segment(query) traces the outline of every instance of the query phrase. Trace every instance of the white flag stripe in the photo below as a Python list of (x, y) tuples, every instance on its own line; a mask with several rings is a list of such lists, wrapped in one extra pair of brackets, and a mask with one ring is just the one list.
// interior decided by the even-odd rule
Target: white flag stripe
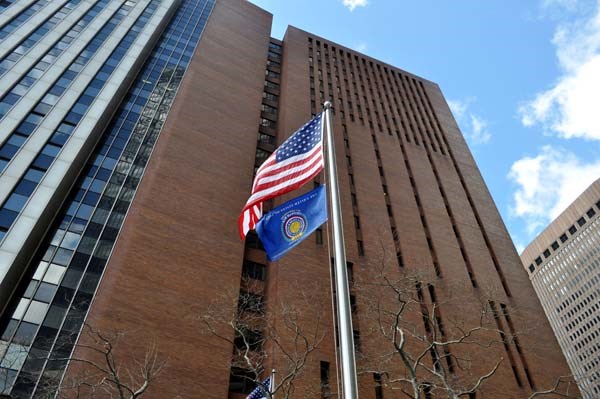
[(289, 158), (282, 162), (273, 164), (270, 164), (269, 160), (275, 157), (275, 153), (271, 154), (271, 155), (259, 168), (256, 173), (252, 188), (252, 191), (254, 191), (258, 185), (259, 181), (263, 179), (262, 175), (267, 174), (273, 173), (273, 171), (277, 171), (279, 169), (285, 169), (289, 165), (293, 163), (299, 162), (306, 159), (319, 154), (322, 150), (322, 145), (319, 145), (312, 150), (310, 152)]
[[(277, 174), (273, 175), (266, 176), (256, 180), (258, 184), (255, 185), (258, 186), (269, 182), (278, 180), (284, 177), (300, 171), (306, 168), (307, 164), (303, 164), (293, 168), (284, 170), (284, 171)], [(317, 153), (313, 154), (313, 158), (317, 159), (320, 155)], [(311, 163), (315, 160), (311, 160), (306, 163)]]
[[(316, 153), (323, 150), (320, 144), (314, 147), (311, 151), (304, 154), (299, 155), (288, 158), (284, 161), (276, 164), (270, 165), (260, 172), (264, 174), (278, 169), (283, 168), (287, 165), (295, 163), (311, 157)], [(259, 174), (257, 170), (257, 177)]]
[(243, 231), (244, 235), (246, 235), (250, 229), (249, 225), (250, 223), (250, 209), (246, 209), (244, 212), (243, 217)]
[(308, 176), (310, 176), (318, 170), (324, 167), (323, 161), (316, 164), (311, 168), (301, 175), (289, 180), (283, 182), (270, 188), (271, 189), (262, 190), (259, 192), (252, 195), (246, 203), (251, 203), (268, 195), (279, 190), (284, 187), (289, 186), (304, 179)]

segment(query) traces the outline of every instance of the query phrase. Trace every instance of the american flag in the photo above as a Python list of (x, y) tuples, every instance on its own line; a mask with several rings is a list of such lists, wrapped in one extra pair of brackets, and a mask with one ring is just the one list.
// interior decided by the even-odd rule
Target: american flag
[(304, 125), (285, 141), (257, 170), (250, 197), (242, 210), (238, 222), (240, 235), (243, 240), (250, 229), (254, 229), (257, 222), (262, 217), (263, 201), (284, 194), (300, 187), (314, 177), (322, 170), (324, 165), (322, 140), (323, 136), (323, 112)]
[(247, 399), (265, 399), (269, 397), (266, 392), (272, 390), (271, 381), (271, 377), (268, 377), (266, 380), (261, 383), (258, 383), (256, 388), (245, 398)]

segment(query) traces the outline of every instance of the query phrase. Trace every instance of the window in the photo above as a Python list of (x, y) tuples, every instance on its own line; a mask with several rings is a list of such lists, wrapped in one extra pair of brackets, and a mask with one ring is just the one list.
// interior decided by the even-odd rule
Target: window
[(573, 224), (568, 230), (571, 235), (573, 235), (577, 230), (575, 226)]
[(535, 267), (532, 263), (531, 265), (530, 263), (529, 268), (530, 273), (533, 273), (535, 269)]
[(253, 330), (245, 327), (238, 327), (239, 331), (236, 332), (236, 336), (234, 340), (234, 346), (243, 353), (247, 350), (254, 351), (261, 351), (264, 339), (261, 331), (257, 330)]
[(382, 379), (381, 374), (379, 373), (374, 373), (373, 376), (375, 384), (375, 398), (378, 399), (383, 399)]
[(580, 227), (584, 225), (586, 222), (584, 218), (585, 217), (582, 217), (578, 219), (577, 222)]
[(562, 243), (566, 242), (568, 238), (567, 238), (566, 234), (562, 234), (560, 237), (560, 239), (561, 243)]
[(558, 245), (557, 241), (554, 241), (551, 245), (551, 246), (553, 250), (557, 250), (559, 247), (559, 243)]
[(590, 208), (586, 213), (588, 217), (588, 218), (592, 218), (596, 213), (593, 208)]
[(321, 245), (323, 245), (323, 232), (322, 227), (320, 227), (316, 229), (315, 234), (316, 244)]
[(266, 277), (266, 266), (262, 264), (257, 263), (245, 260), (244, 260), (242, 272), (243, 277), (251, 279), (259, 280), (264, 281)]
[(331, 397), (330, 380), (329, 373), (330, 375), (330, 366), (329, 362), (321, 361), (320, 364), (320, 372), (321, 394), (321, 398), (327, 398)]
[(543, 261), (542, 261), (541, 257), (537, 257), (535, 260), (536, 265), (540, 266), (538, 265), (542, 264)]
[(240, 291), (238, 302), (238, 313), (241, 314), (247, 311), (255, 313), (263, 313), (264, 309), (264, 305), (263, 296), (249, 292), (244, 291)]
[(361, 346), (360, 331), (358, 330), (353, 330), (354, 348), (356, 352), (360, 352), (361, 350)]
[(547, 248), (543, 253), (544, 257), (546, 258), (550, 257), (550, 252)]
[(255, 231), (250, 231), (246, 237), (246, 247), (249, 248), (264, 250), (262, 243), (259, 238)]
[(237, 367), (232, 367), (230, 372), (229, 391), (235, 393), (247, 394), (251, 392), (254, 388), (256, 384), (254, 382), (256, 375), (252, 371), (244, 369)]

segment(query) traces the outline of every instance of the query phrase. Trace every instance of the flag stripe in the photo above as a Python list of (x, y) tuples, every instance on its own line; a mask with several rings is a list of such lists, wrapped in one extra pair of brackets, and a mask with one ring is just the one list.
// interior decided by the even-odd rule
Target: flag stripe
[[(277, 195), (278, 192), (287, 187), (308, 178), (309, 179), (315, 176), (323, 167), (323, 160), (321, 159), (310, 168), (303, 173), (293, 178), (282, 181), (275, 185), (269, 187), (258, 192), (250, 197), (247, 204), (253, 204), (260, 199), (265, 200), (269, 197)], [(287, 190), (288, 192), (293, 190)]]
[(300, 173), (305, 170), (311, 168), (315, 162), (322, 161), (322, 156), (319, 154), (314, 154), (312, 158), (307, 160), (303, 163), (289, 169), (284, 169), (274, 174), (265, 176), (260, 179), (258, 179), (255, 187), (259, 187), (270, 183), (272, 185), (276, 182), (281, 180), (291, 175)]

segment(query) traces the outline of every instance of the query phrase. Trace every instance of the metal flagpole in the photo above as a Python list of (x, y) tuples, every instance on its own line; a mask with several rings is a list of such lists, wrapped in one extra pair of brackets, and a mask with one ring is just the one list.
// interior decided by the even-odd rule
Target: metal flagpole
[(270, 395), (270, 399), (275, 399), (274, 391), (275, 385), (275, 376), (276, 370), (274, 369), (272, 369), (272, 373), (271, 375), (269, 391)]
[(328, 101), (324, 102), (325, 115), (325, 123), (327, 138), (327, 157), (329, 173), (329, 185), (331, 204), (335, 268), (336, 295), (338, 308), (338, 321), (342, 377), (343, 394), (345, 399), (357, 399), (358, 395), (354, 349), (354, 344), (350, 300), (342, 222), (342, 217), (335, 156), (335, 150), (331, 120), (332, 103)]

